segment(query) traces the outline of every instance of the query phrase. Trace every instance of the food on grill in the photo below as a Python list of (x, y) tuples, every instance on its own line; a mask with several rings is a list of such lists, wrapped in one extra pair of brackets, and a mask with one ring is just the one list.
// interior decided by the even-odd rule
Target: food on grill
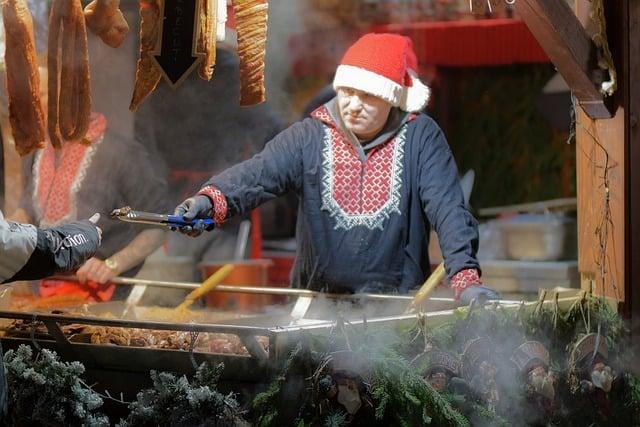
[(236, 22), (238, 45), (238, 52), (240, 60), (240, 76), (241, 84), (240, 105), (245, 106), (254, 105), (265, 101), (264, 73), (265, 63), (265, 54), (267, 34), (267, 19), (268, 3), (263, 0), (235, 0), (233, 3)]
[(84, 137), (89, 127), (91, 110), (90, 83), (88, 51), (85, 22), (80, 0), (54, 0), (51, 9), (49, 24), (48, 57), (48, 126), (50, 140), (55, 147), (60, 147), (63, 140), (72, 141), (86, 141)]
[(141, 19), (140, 30), (140, 56), (137, 63), (134, 91), (129, 108), (130, 111), (136, 111), (141, 102), (156, 88), (162, 76), (162, 72), (157, 64), (151, 56), (150, 52), (154, 50), (159, 36), (160, 10), (160, 0), (140, 0), (140, 15)]
[[(187, 351), (193, 346), (193, 350), (199, 352), (244, 355), (249, 355), (248, 351), (238, 336), (231, 334), (203, 332), (199, 333), (192, 333), (185, 331), (152, 330), (146, 329), (74, 324), (61, 325), (61, 330), (71, 342), (150, 348), (155, 349), (167, 349)], [(44, 323), (40, 321), (22, 320), (14, 320), (4, 330), (6, 336), (33, 336), (38, 337), (47, 336), (49, 333)], [(257, 341), (265, 351), (268, 351), (268, 337), (257, 336)], [(76, 317), (87, 313), (73, 313), (56, 310), (51, 313)], [(114, 317), (106, 315), (100, 317)]]
[(7, 89), (9, 100), (9, 107), (10, 121), (16, 149), (20, 155), (25, 155), (39, 148), (43, 148), (45, 139), (45, 120), (40, 98), (40, 86), (35, 47), (32, 18), (28, 8), (26, 0), (6, 0), (2, 5), (3, 21), (6, 35), (5, 60), (7, 76)]
[(204, 58), (198, 69), (199, 76), (203, 79), (208, 81), (212, 78), (216, 57), (216, 10), (217, 6), (215, 0), (201, 0), (199, 19), (200, 21), (200, 31), (198, 37), (198, 52), (204, 53)]
[(94, 0), (86, 6), (84, 10), (84, 14), (87, 26), (91, 32), (101, 38), (104, 43), (111, 47), (116, 48), (122, 44), (129, 29), (129, 27), (119, 7), (120, 0)]
[(128, 330), (123, 328), (111, 327), (93, 327), (91, 335), (91, 343), (96, 344), (110, 344), (122, 346), (129, 346), (131, 341), (131, 336)]

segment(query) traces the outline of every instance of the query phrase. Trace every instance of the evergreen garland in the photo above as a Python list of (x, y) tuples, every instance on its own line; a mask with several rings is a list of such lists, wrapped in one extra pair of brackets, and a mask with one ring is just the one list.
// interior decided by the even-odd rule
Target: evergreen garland
[(71, 426), (109, 426), (108, 418), (96, 411), (102, 406), (103, 402), (100, 396), (83, 383), (80, 377), (84, 372), (84, 366), (78, 362), (60, 362), (55, 352), (44, 349), (34, 358), (32, 348), (26, 345), (20, 345), (17, 350), (8, 350), (4, 357), (5, 368), (9, 392), (9, 416), (12, 425)]
[[(568, 310), (561, 310), (557, 303), (545, 304), (541, 302), (531, 310), (507, 310), (498, 304), (485, 307), (471, 307), (456, 315), (452, 321), (424, 330), (419, 321), (410, 329), (403, 331), (411, 345), (404, 345), (397, 348), (409, 360), (416, 358), (416, 350), (422, 348), (438, 348), (461, 354), (466, 340), (482, 336), (489, 338), (495, 344), (494, 349), (497, 360), (505, 361), (499, 382), (502, 386), (501, 402), (495, 414), (469, 396), (446, 396), (450, 403), (467, 417), (473, 425), (544, 425), (548, 426), (627, 425), (640, 426), (640, 378), (624, 369), (629, 367), (633, 356), (629, 351), (628, 330), (624, 322), (613, 307), (604, 298), (582, 293)], [(568, 363), (573, 344), (584, 335), (599, 332), (606, 341), (609, 352), (609, 363), (620, 373), (615, 387), (609, 395), (612, 417), (607, 420), (599, 419), (593, 403), (588, 397), (576, 393), (571, 386), (578, 372)], [(518, 345), (527, 340), (541, 341), (549, 350), (551, 362), (550, 370), (558, 375), (556, 389), (558, 406), (551, 417), (546, 418), (528, 405), (524, 380), (514, 371), (507, 369), (511, 353)], [(418, 336), (426, 337), (427, 345), (421, 344)]]
[[(376, 425), (384, 426), (388, 425), (413, 426), (429, 425), (446, 427), (469, 426), (467, 419), (452, 407), (448, 400), (437, 392), (395, 351), (384, 347), (383, 342), (395, 333), (385, 329), (374, 332), (370, 330), (357, 334), (351, 331), (348, 338), (344, 335), (337, 335), (328, 340), (321, 340), (316, 337), (307, 337), (299, 342), (290, 355), (283, 368), (265, 392), (258, 394), (252, 403), (255, 425), (262, 427), (289, 425), (305, 426)], [(372, 369), (370, 391), (374, 407), (373, 418), (359, 412), (352, 420), (345, 412), (335, 410), (327, 414), (319, 414), (319, 402), (314, 400), (317, 394), (313, 392), (322, 386), (328, 354), (327, 349), (336, 350), (344, 348), (345, 340), (349, 341), (349, 347), (371, 363)]]
[(217, 391), (217, 384), (225, 366), (221, 363), (214, 367), (203, 362), (198, 368), (191, 383), (184, 375), (179, 377), (171, 373), (151, 371), (151, 377), (153, 381), (153, 387), (139, 392), (136, 400), (129, 405), (131, 411), (128, 417), (119, 424), (121, 427), (134, 426), (218, 426), (222, 427), (233, 426), (241, 426), (247, 424), (240, 416), (239, 405), (233, 394), (224, 395)]
[[(543, 425), (548, 426), (640, 426), (640, 378), (626, 370), (633, 357), (628, 350), (628, 329), (613, 307), (601, 298), (582, 293), (568, 310), (560, 310), (558, 303), (539, 304), (532, 310), (508, 310), (497, 304), (456, 310), (452, 320), (433, 328), (429, 327), (426, 317), (419, 317), (412, 327), (348, 327), (340, 320), (329, 336), (304, 335), (290, 354), (287, 361), (265, 391), (257, 395), (251, 403), (249, 415), (255, 426), (263, 427), (289, 425), (298, 426), (469, 426)], [(96, 412), (103, 400), (79, 378), (84, 372), (83, 364), (60, 362), (55, 353), (44, 350), (35, 358), (30, 347), (24, 345), (4, 355), (10, 394), (10, 416), (14, 425), (65, 425), (108, 426), (108, 418)], [(166, 372), (151, 372), (153, 388), (141, 391), (129, 406), (131, 413), (119, 426), (158, 426), (183, 425), (242, 426), (246, 424), (233, 394), (224, 395), (216, 390), (224, 365), (210, 366), (205, 363), (198, 368), (192, 380)], [(485, 336), (493, 343), (496, 360), (502, 360), (497, 380), (501, 389), (499, 404), (490, 409), (472, 389), (454, 388), (441, 395), (421, 376), (425, 367), (412, 362), (422, 353), (435, 348), (461, 354), (467, 340)], [(619, 375), (608, 397), (611, 417), (603, 419), (592, 399), (573, 388), (577, 374), (568, 357), (574, 343), (585, 334), (596, 332), (606, 339), (610, 364)], [(550, 352), (551, 370), (557, 373), (556, 408), (547, 415), (529, 401), (528, 388), (520, 373), (508, 366), (513, 350), (527, 339), (541, 341)], [(350, 415), (340, 406), (327, 400), (325, 392), (332, 383), (330, 365), (333, 352), (347, 349), (357, 354), (368, 367), (366, 377), (362, 379), (363, 405), (355, 415)]]
[(394, 425), (406, 427), (430, 425), (447, 427), (448, 426), (470, 426), (468, 420), (451, 406), (450, 402), (437, 392), (399, 356), (390, 353), (378, 356), (374, 361), (374, 383), (372, 387), (372, 395), (376, 403), (375, 416), (380, 425)]

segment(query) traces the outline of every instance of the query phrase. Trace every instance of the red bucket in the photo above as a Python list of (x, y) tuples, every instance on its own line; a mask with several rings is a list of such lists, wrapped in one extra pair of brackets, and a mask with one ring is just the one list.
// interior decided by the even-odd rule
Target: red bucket
[[(214, 273), (223, 266), (227, 264), (233, 264), (234, 268), (229, 274), (220, 284), (231, 286), (268, 286), (269, 269), (273, 264), (272, 260), (260, 259), (253, 260), (207, 263), (201, 263), (199, 267), (201, 271), (203, 281)], [(270, 295), (228, 292), (220, 292), (214, 291), (205, 296), (206, 305), (217, 309), (235, 311), (249, 312), (258, 311), (262, 308), (275, 302), (274, 297)]]

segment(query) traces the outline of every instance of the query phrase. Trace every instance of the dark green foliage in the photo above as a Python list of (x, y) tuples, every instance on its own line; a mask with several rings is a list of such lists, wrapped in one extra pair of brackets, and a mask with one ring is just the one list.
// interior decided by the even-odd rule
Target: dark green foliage
[(326, 417), (324, 425), (326, 427), (342, 427), (348, 425), (347, 416), (346, 412), (337, 411), (331, 413)]
[(300, 426), (313, 425), (313, 422), (323, 424), (315, 417), (313, 403), (309, 400), (311, 395), (311, 385), (309, 379), (313, 374), (323, 355), (312, 350), (310, 341), (301, 340), (291, 352), (282, 370), (274, 379), (265, 392), (256, 395), (252, 403), (252, 418), (256, 426), (263, 427), (289, 425), (296, 425)]
[[(282, 371), (274, 380), (266, 391), (256, 396), (252, 404), (252, 409), (256, 425), (263, 427), (289, 425), (307, 426), (312, 425), (336, 426), (347, 425), (390, 425), (413, 426), (429, 425), (438, 426), (465, 426), (469, 425), (466, 419), (458, 412), (411, 368), (404, 359), (390, 349), (380, 350), (380, 342), (396, 334), (390, 330), (380, 331), (349, 335), (350, 346), (361, 354), (363, 358), (370, 361), (373, 374), (371, 379), (370, 390), (373, 405), (371, 418), (368, 413), (362, 414), (363, 408), (353, 419), (340, 410), (333, 410), (326, 414), (320, 413), (320, 403), (317, 399), (318, 391), (323, 389), (327, 356), (328, 341), (306, 339), (298, 344), (286, 362)], [(339, 346), (335, 348), (336, 343), (342, 344), (343, 340), (338, 337), (333, 337), (331, 350), (343, 349)], [(323, 348), (324, 352), (316, 351)]]
[[(497, 67), (450, 68), (442, 71), (448, 92), (442, 96), (435, 95), (436, 104), (433, 114), (444, 130), (460, 170), (475, 169), (476, 179), (471, 204), (476, 208), (504, 205), (565, 197), (575, 194), (575, 147), (566, 145), (567, 135), (554, 130), (537, 110), (536, 101), (544, 86), (555, 72), (551, 64), (529, 64)], [(562, 182), (566, 182), (567, 188), (562, 193)]]
[(612, 307), (602, 298), (586, 294), (576, 299), (574, 304), (565, 312), (560, 311), (556, 305), (538, 307), (532, 315), (526, 317), (523, 323), (526, 335), (531, 338), (543, 342), (547, 347), (558, 368), (565, 369), (567, 356), (571, 350), (570, 345), (584, 335), (590, 333), (597, 333), (599, 328), (601, 335), (605, 337), (612, 361), (627, 364), (630, 355), (627, 353), (626, 338), (628, 331), (622, 319)]
[(191, 382), (184, 376), (178, 377), (172, 373), (151, 371), (151, 377), (153, 381), (153, 388), (147, 389), (138, 393), (137, 400), (130, 404), (130, 413), (126, 420), (121, 422), (120, 426), (236, 426), (245, 424), (240, 415), (239, 406), (233, 395), (223, 395), (216, 390), (217, 383), (224, 368), (223, 363), (213, 367), (203, 363), (197, 370)]
[(491, 426), (492, 427), (506, 427), (510, 425), (506, 420), (476, 401), (463, 395), (457, 395), (445, 394), (444, 396), (451, 405), (458, 410), (470, 421), (472, 426), (477, 427)]
[(95, 411), (104, 404), (101, 398), (81, 381), (80, 377), (84, 372), (84, 366), (78, 362), (59, 362), (57, 353), (44, 349), (34, 359), (31, 347), (21, 344), (16, 351), (10, 350), (6, 352), (4, 359), (10, 396), (9, 415), (13, 425), (72, 426), (109, 426), (108, 418)]
[(469, 426), (469, 421), (457, 411), (452, 408), (451, 404), (416, 373), (400, 356), (389, 354), (377, 356), (374, 362), (374, 382), (372, 386), (372, 395), (376, 404), (375, 415), (380, 425), (415, 426), (427, 425), (440, 426)]

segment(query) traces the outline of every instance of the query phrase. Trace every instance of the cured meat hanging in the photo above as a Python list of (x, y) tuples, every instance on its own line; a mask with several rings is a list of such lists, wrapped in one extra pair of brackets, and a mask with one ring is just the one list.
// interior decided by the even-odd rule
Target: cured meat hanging
[[(240, 106), (250, 106), (264, 102), (266, 98), (264, 83), (265, 56), (267, 32), (268, 4), (267, 0), (234, 0), (233, 6), (236, 19), (238, 39), (238, 54), (240, 58)], [(152, 56), (157, 47), (160, 35), (162, 0), (140, 0), (141, 27), (140, 32), (140, 54), (137, 64), (133, 96), (129, 107), (130, 111), (135, 111), (147, 96), (155, 90), (162, 77), (162, 70)], [(216, 59), (216, 41), (223, 38), (224, 21), (226, 17), (224, 0), (199, 0), (197, 20), (199, 31), (196, 35), (196, 52), (203, 56), (198, 67), (198, 73), (201, 78), (209, 82), (212, 78)]]
[(159, 37), (160, 5), (160, 0), (140, 0), (140, 15), (141, 19), (140, 30), (140, 56), (137, 62), (137, 65), (133, 95), (129, 108), (130, 111), (136, 111), (141, 102), (156, 88), (162, 76), (162, 72), (154, 60), (149, 53), (154, 50)]
[(258, 104), (266, 100), (264, 82), (265, 54), (266, 48), (268, 9), (268, 3), (263, 0), (234, 0), (233, 4), (236, 21), (236, 26), (238, 42), (238, 52), (240, 59), (240, 76), (241, 84), (240, 105), (247, 106)]
[(122, 12), (119, 8), (120, 0), (94, 0), (86, 6), (84, 10), (84, 14), (87, 26), (91, 32), (101, 38), (104, 43), (111, 47), (116, 48), (122, 44), (129, 29), (127, 22), (124, 17)]
[(26, 0), (7, 0), (2, 3), (2, 11), (6, 37), (5, 60), (7, 76), (7, 89), (9, 100), (9, 118), (16, 149), (20, 155), (25, 155), (37, 149), (44, 147), (45, 135), (45, 119), (40, 97), (40, 83), (35, 48), (32, 17), (27, 6)]
[(204, 54), (204, 57), (198, 71), (201, 78), (210, 82), (213, 74), (216, 57), (216, 22), (217, 18), (216, 11), (217, 7), (216, 0), (201, 0), (199, 17), (200, 23), (200, 31), (198, 37), (198, 51)]
[(54, 147), (60, 148), (63, 141), (76, 141), (87, 142), (84, 138), (89, 126), (91, 109), (90, 82), (88, 50), (85, 21), (80, 0), (54, 0), (51, 9), (49, 24), (48, 55), (48, 123), (49, 137)]

